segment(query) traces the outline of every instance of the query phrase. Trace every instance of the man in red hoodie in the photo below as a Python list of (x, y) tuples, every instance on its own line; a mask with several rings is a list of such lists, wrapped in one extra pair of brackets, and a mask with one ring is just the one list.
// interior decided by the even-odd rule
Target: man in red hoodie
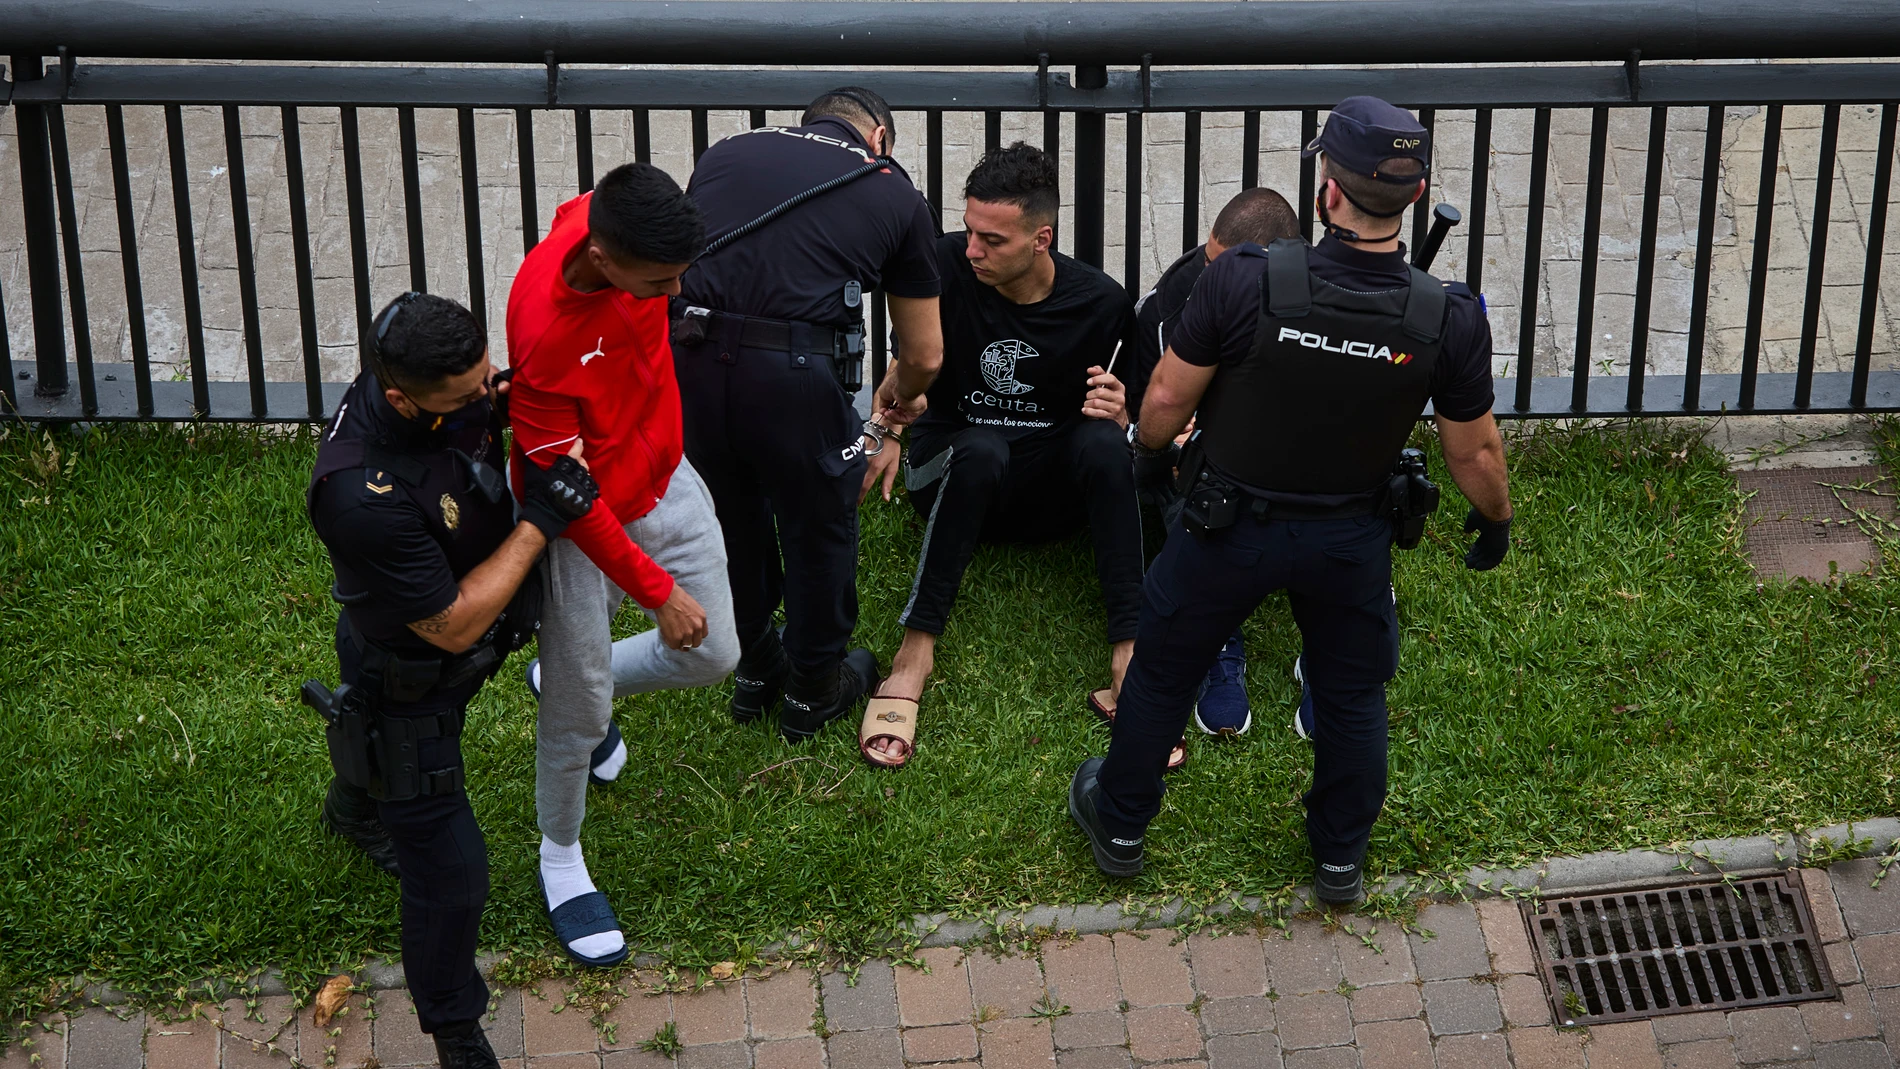
[[(627, 758), (611, 716), (612, 698), (649, 691), (704, 686), (723, 680), (739, 659), (723, 540), (710, 494), (683, 454), (680, 402), (668, 332), (668, 297), (679, 293), (679, 278), (705, 241), (696, 207), (663, 170), (632, 163), (606, 173), (594, 190), (559, 207), (550, 234), (527, 255), (512, 285), (507, 315), (516, 480), (527, 462), (545, 467), (579, 440), (601, 493), (592, 510), (548, 548), (549, 586), (539, 634), (540, 657), (528, 671), (538, 702), (536, 803), (542, 839), (540, 875), (552, 924), (568, 955), (585, 965), (607, 966), (625, 959), (628, 949), (607, 901), (590, 880), (578, 841), (588, 782), (611, 780)], [(617, 609), (630, 595), (658, 627), (614, 643), (610, 628)]]

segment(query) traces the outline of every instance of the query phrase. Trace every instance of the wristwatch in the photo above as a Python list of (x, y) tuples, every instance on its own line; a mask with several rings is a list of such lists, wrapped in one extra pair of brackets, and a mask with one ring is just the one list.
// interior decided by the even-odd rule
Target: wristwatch
[(1127, 442), (1132, 452), (1137, 456), (1152, 457), (1168, 452), (1168, 447), (1153, 449), (1147, 447), (1140, 441), (1138, 423), (1132, 421), (1128, 427), (1126, 433)]

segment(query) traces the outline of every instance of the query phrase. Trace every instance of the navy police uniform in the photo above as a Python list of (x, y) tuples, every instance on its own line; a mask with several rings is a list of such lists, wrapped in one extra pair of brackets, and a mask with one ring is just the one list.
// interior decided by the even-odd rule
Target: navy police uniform
[(307, 494), (308, 514), (328, 551), (335, 575), (334, 595), (341, 604), (335, 643), (343, 683), (374, 703), (376, 713), (409, 728), (413, 744), (400, 768), (390, 761), (363, 776), (361, 743), (329, 731), (338, 777), (332, 781), (325, 814), (358, 821), (374, 814), (386, 829), (400, 869), (403, 964), (423, 1032), (475, 1021), (487, 1010), (488, 991), (475, 963), (477, 929), (490, 884), (485, 842), (464, 789), (459, 741), (467, 704), (523, 635), (515, 634), (525, 617), (538, 615), (520, 594), (491, 632), (467, 652), (452, 656), (420, 639), (406, 625), (452, 607), (459, 593), (459, 579), (496, 552), (516, 525), (514, 507), (496, 467), (503, 457), (501, 420), (484, 400), (427, 428), (392, 409), (374, 375), (366, 372), (349, 388), (321, 443)]
[[(1094, 816), (1116, 847), (1136, 850), (1161, 804), (1163, 766), (1189, 715), (1197, 688), (1225, 641), (1266, 596), (1285, 590), (1304, 641), (1303, 668), (1316, 710), (1314, 776), (1305, 800), (1308, 834), (1317, 865), (1358, 870), (1387, 789), (1387, 685), (1397, 668), (1397, 621), (1390, 591), (1394, 465), (1427, 401), (1442, 418), (1461, 423), (1482, 417), (1493, 405), (1490, 332), (1478, 304), (1464, 286), (1443, 284), (1408, 265), (1403, 250), (1371, 254), (1329, 235), (1312, 248), (1296, 240), (1236, 247), (1206, 267), (1168, 340), (1180, 360), (1217, 369), (1198, 409), (1196, 436), (1181, 460), (1181, 486), (1190, 503), (1147, 575), (1135, 657), (1124, 683), (1111, 749), (1095, 773)], [(1087, 794), (1091, 761), (1077, 775), (1077, 789)]]
[[(674, 348), (683, 409), (685, 452), (711, 491), (724, 534), (742, 657), (738, 674), (743, 680), (783, 665), (771, 616), (784, 601), (783, 649), (792, 673), (813, 679), (836, 671), (856, 622), (857, 500), (866, 465), (860, 441), (862, 421), (846, 388), (862, 352), (864, 296), (879, 288), (893, 296), (925, 299), (939, 294), (934, 213), (901, 169), (892, 164), (819, 195), (701, 259), (683, 276), (675, 310)], [(823, 117), (803, 127), (759, 129), (727, 138), (705, 151), (687, 188), (715, 241), (797, 195), (862, 168), (874, 157), (860, 133), (844, 119)]]

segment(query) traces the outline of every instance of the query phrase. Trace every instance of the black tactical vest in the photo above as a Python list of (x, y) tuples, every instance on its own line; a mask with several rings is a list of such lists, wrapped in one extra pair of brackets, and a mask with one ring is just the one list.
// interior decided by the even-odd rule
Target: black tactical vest
[(1410, 286), (1370, 293), (1345, 289), (1314, 276), (1308, 269), (1308, 246), (1296, 239), (1281, 239), (1264, 252), (1242, 248), (1241, 254), (1267, 256), (1254, 347), (1241, 363), (1220, 366), (1200, 406), (1197, 421), (1207, 459), (1221, 473), (1249, 488), (1283, 493), (1356, 494), (1383, 486), (1428, 400), (1448, 307), (1442, 283), (1414, 267)]
[[(417, 511), (445, 554), (453, 575), (459, 580), (494, 553), (516, 526), (513, 498), (504, 492), (494, 501), (472, 484), (471, 460), (499, 468), (502, 432), (499, 414), (491, 414), (487, 425), (447, 439), (399, 424), (400, 415), (391, 410), (374, 375), (365, 372), (346, 392), (335, 417), (324, 430), (305, 503), (320, 536), (324, 534), (315, 511), (317, 487), (327, 478), (337, 482), (336, 492), (353, 493), (382, 507), (395, 499)], [(404, 627), (351, 612), (351, 622), (363, 636), (397, 649), (430, 649)], [(372, 586), (332, 554), (336, 599), (347, 607), (364, 604), (376, 596)]]

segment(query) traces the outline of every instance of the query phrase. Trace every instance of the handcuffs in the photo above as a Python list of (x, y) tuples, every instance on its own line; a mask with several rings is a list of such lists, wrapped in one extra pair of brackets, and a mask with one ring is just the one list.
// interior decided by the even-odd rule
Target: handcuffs
[(874, 416), (866, 419), (863, 425), (861, 436), (872, 439), (876, 444), (876, 448), (864, 450), (863, 455), (867, 457), (877, 456), (883, 451), (886, 442), (892, 433), (892, 428), (879, 421)]

